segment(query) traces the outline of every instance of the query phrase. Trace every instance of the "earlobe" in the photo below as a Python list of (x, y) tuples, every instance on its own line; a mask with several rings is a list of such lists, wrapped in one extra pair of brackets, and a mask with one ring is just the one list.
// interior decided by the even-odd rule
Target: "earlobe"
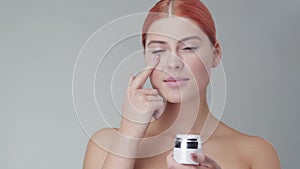
[(221, 49), (220, 45), (218, 41), (217, 40), (214, 46), (214, 50), (213, 59), (212, 67), (217, 67), (219, 64), (221, 60)]

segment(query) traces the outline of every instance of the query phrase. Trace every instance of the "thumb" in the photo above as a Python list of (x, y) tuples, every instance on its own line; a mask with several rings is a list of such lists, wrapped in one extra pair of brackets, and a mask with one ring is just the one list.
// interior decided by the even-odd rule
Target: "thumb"
[(216, 161), (202, 153), (191, 153), (191, 159), (196, 162), (200, 164), (201, 164), (201, 166), (211, 167), (214, 166), (214, 168), (218, 169), (222, 169), (221, 168), (217, 163)]
[(201, 163), (205, 161), (205, 155), (201, 153), (196, 154), (198, 153), (191, 153), (191, 159), (196, 162)]

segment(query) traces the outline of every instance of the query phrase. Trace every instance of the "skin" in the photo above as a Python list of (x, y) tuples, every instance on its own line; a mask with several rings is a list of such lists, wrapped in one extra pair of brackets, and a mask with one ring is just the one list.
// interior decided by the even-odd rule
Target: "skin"
[[(130, 76), (127, 90), (124, 100), (122, 111), (123, 115), (119, 129), (113, 129), (109, 128), (98, 130), (89, 141), (84, 161), (84, 169), (91, 169), (101, 168), (106, 169), (110, 168), (134, 169), (148, 169), (152, 168), (159, 169), (201, 169), (205, 168), (218, 169), (280, 169), (280, 163), (276, 152), (272, 145), (267, 141), (259, 137), (247, 135), (239, 132), (220, 122), (210, 114), (206, 98), (206, 89), (209, 82), (210, 71), (220, 63), (221, 57), (221, 50), (219, 44), (212, 45), (205, 34), (190, 20), (176, 17), (169, 17), (158, 20), (149, 27), (146, 42), (145, 56), (146, 66), (144, 70), (136, 76)], [(153, 156), (142, 156), (149, 152), (156, 152), (156, 147), (160, 145), (172, 145), (176, 134), (181, 133), (186, 133), (199, 134), (204, 126), (206, 118), (210, 123), (218, 124), (214, 130), (202, 132), (202, 136), (207, 136), (208, 140), (203, 143), (203, 153), (195, 154), (191, 154), (191, 158), (201, 164), (197, 166), (193, 165), (184, 165), (174, 162), (172, 147), (166, 148), (161, 153), (157, 153)], [(180, 86), (176, 87), (170, 87), (163, 81), (170, 76), (180, 76), (189, 79)], [(143, 87), (148, 76), (154, 89), (144, 89)], [(142, 138), (151, 138), (158, 135), (159, 141), (153, 141), (149, 144)], [(184, 42), (180, 40), (188, 37), (198, 37), (196, 38), (190, 38)], [(159, 43), (150, 41), (160, 41)], [(197, 47), (192, 50), (191, 47)]]

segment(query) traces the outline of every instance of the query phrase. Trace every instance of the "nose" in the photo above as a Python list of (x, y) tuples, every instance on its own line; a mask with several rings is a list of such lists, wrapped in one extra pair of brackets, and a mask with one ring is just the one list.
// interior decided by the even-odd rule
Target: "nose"
[(183, 65), (184, 65), (180, 58), (179, 57), (175, 55), (172, 55), (168, 57), (167, 61), (166, 68), (170, 70), (177, 70), (182, 69)]

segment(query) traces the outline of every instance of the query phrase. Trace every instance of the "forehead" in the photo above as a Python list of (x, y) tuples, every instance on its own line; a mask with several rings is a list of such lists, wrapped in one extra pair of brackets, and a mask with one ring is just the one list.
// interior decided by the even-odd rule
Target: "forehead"
[(156, 21), (151, 24), (147, 31), (147, 35), (146, 42), (147, 42), (154, 39), (172, 39), (177, 40), (192, 36), (198, 36), (202, 39), (204, 40), (208, 40), (208, 39), (202, 30), (198, 27), (194, 21), (181, 17), (174, 16), (170, 16), (170, 17), (163, 18)]

